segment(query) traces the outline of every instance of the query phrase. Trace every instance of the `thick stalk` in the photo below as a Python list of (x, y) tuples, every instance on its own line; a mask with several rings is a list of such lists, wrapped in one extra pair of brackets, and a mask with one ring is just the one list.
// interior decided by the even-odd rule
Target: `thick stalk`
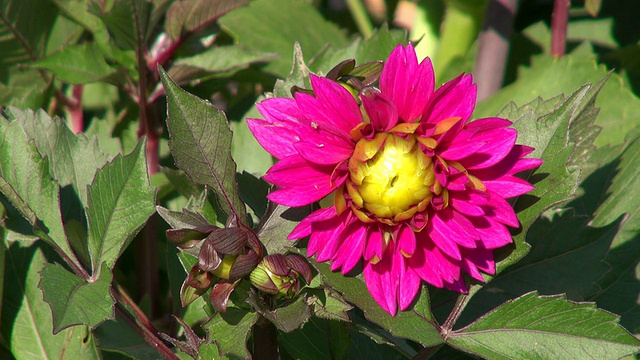
[(482, 23), (486, 0), (447, 0), (446, 4), (445, 17), (442, 25), (442, 29), (438, 52), (434, 61), (434, 65), (436, 74), (443, 72), (455, 57), (465, 55), (477, 37), (480, 27)]
[(369, 16), (361, 0), (346, 0), (347, 5), (351, 13), (353, 19), (360, 32), (365, 39), (370, 38), (373, 33), (373, 26), (369, 18)]
[[(146, 152), (148, 172), (150, 176), (157, 173), (159, 160), (158, 147), (158, 135), (154, 119), (150, 115), (147, 100), (149, 82), (149, 70), (147, 66), (146, 56), (148, 51), (144, 37), (144, 32), (141, 25), (143, 19), (140, 19), (141, 9), (138, 10), (137, 1), (133, 1), (134, 9), (134, 15), (137, 38), (137, 46), (136, 50), (138, 71), (137, 98), (139, 109), (139, 122), (138, 137), (146, 136), (148, 138)], [(159, 274), (157, 259), (158, 255), (157, 248), (157, 233), (152, 216), (136, 241), (136, 270), (138, 277), (138, 287), (140, 297), (147, 295), (151, 301), (151, 314), (153, 318), (160, 317), (159, 298)]]
[(261, 315), (257, 322), (252, 328), (253, 348), (253, 360), (279, 360), (277, 336), (278, 338), (277, 330), (273, 324)]
[(552, 15), (551, 30), (552, 36), (551, 51), (551, 55), (559, 58), (564, 56), (566, 47), (566, 38), (569, 9), (571, 4), (570, 0), (554, 0), (554, 7)]
[(513, 22), (517, 7), (518, 0), (489, 0), (485, 16), (483, 28), (479, 36), (479, 44), (477, 57), (473, 72), (478, 91), (477, 100), (480, 101), (490, 96), (499, 90), (503, 83), (509, 50)]

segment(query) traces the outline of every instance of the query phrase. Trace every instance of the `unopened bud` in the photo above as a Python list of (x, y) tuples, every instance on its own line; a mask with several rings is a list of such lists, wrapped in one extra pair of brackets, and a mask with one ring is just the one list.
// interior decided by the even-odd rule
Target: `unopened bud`
[(307, 263), (300, 257), (293, 255), (286, 256), (279, 254), (266, 256), (250, 274), (250, 280), (253, 285), (260, 290), (266, 293), (274, 295), (278, 298), (291, 298), (299, 291), (300, 287), (299, 277), (302, 276), (307, 284), (311, 281), (311, 271)]

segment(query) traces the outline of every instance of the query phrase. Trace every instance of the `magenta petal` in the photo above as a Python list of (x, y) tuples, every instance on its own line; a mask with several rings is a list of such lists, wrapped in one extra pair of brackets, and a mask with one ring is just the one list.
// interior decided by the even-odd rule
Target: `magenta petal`
[(444, 222), (440, 219), (436, 220), (437, 214), (431, 218), (431, 220), (425, 229), (425, 230), (431, 238), (437, 247), (450, 257), (456, 260), (461, 260), (461, 254), (457, 244), (450, 238), (452, 234), (450, 233), (449, 228), (444, 226)]
[(495, 194), (491, 194), (489, 201), (489, 204), (492, 208), (493, 215), (496, 220), (508, 226), (516, 228), (519, 227), (519, 221), (511, 205), (505, 200), (501, 197)]
[(311, 235), (307, 248), (307, 255), (310, 256), (317, 254), (317, 261), (322, 262), (331, 259), (337, 248), (340, 244), (340, 240), (343, 234), (345, 228), (344, 217), (338, 217), (322, 222), (322, 226), (317, 226)]
[[(355, 98), (349, 91), (339, 84), (329, 79), (311, 74), (310, 79), (318, 103), (322, 109), (317, 114), (309, 113), (308, 118), (316, 118), (319, 114), (324, 121), (330, 123), (340, 128), (348, 134), (349, 132), (363, 121), (361, 112)], [(300, 106), (301, 109), (308, 110), (304, 107)]]
[(394, 264), (400, 268), (400, 273), (401, 271), (398, 298), (400, 310), (406, 310), (415, 298), (420, 288), (420, 279), (411, 268), (407, 268), (405, 259), (402, 254), (396, 252)]
[[(496, 249), (504, 246), (512, 242), (512, 237), (506, 226), (496, 221), (489, 217), (486, 217), (481, 220), (476, 220), (476, 230), (481, 239), (481, 242), (486, 249)], [(483, 223), (480, 225), (477, 223), (479, 222)]]
[(473, 84), (471, 75), (462, 75), (446, 83), (438, 89), (430, 99), (423, 116), (423, 121), (427, 121), (431, 123), (437, 123), (443, 120), (454, 117), (460, 117), (464, 123), (470, 118), (475, 106), (477, 89), (475, 84)]
[(369, 262), (365, 265), (363, 272), (365, 283), (370, 293), (376, 302), (386, 311), (392, 316), (395, 316), (397, 309), (397, 298), (399, 282), (399, 274), (392, 271), (392, 257), (388, 251), (376, 265)]
[(397, 124), (398, 117), (398, 113), (395, 105), (384, 96), (378, 93), (370, 92), (365, 95), (363, 93), (360, 97), (364, 108), (371, 123), (376, 131), (384, 132), (387, 131)]
[(416, 239), (415, 232), (408, 226), (403, 226), (401, 225), (397, 235), (398, 250), (401, 251), (406, 255), (411, 255), (415, 252), (416, 248)]
[(498, 129), (482, 133), (472, 139), (479, 141), (484, 142), (486, 145), (470, 156), (460, 162), (468, 169), (473, 169), (486, 168), (495, 165), (509, 155), (515, 143), (517, 136), (517, 131), (513, 129)]
[(287, 238), (289, 240), (299, 239), (311, 235), (312, 231), (312, 227), (314, 222), (319, 222), (327, 220), (332, 218), (337, 217), (335, 207), (332, 206), (328, 208), (323, 208), (316, 211), (309, 215), (299, 223), (289, 235)]
[(332, 133), (309, 127), (298, 127), (297, 132), (301, 140), (294, 144), (294, 147), (300, 155), (310, 162), (318, 164), (334, 165), (349, 158), (353, 153), (355, 143), (351, 140), (342, 136), (338, 136)]
[(247, 119), (247, 125), (250, 130), (260, 145), (268, 152), (276, 158), (281, 159), (297, 153), (297, 152), (293, 145), (300, 140), (296, 132), (279, 124), (271, 124), (266, 121), (255, 119)]
[(368, 239), (365, 247), (364, 254), (364, 259), (368, 261), (371, 260), (375, 255), (378, 259), (382, 258), (382, 254), (384, 249), (383, 246), (384, 241), (383, 236), (380, 230), (375, 227), (369, 227)]
[[(436, 242), (436, 238), (440, 239), (441, 236), (451, 242), (451, 240), (461, 246), (469, 248), (475, 248), (475, 240), (479, 238), (470, 221), (468, 220), (462, 215), (450, 209), (445, 210), (437, 213), (432, 218), (434, 231), (431, 234)], [(438, 244), (439, 247), (449, 255), (459, 260), (461, 258), (457, 258), (444, 249)], [(438, 240), (440, 242), (445, 242), (445, 240)], [(456, 245), (456, 251), (459, 251)]]
[(309, 204), (319, 200), (334, 190), (341, 185), (342, 181), (336, 181), (332, 184), (331, 177), (333, 168), (328, 166), (314, 166), (298, 155), (294, 155), (283, 159), (272, 167), (264, 177), (265, 180), (282, 188), (268, 195), (269, 199), (279, 204), (290, 206), (301, 206)]
[(524, 180), (513, 176), (506, 176), (496, 180), (484, 181), (483, 182), (487, 189), (506, 199), (518, 196), (527, 193), (535, 188), (531, 184)]
[(418, 65), (417, 58), (415, 51), (411, 45), (404, 46), (398, 45), (392, 52), (386, 62), (380, 77), (380, 88), (382, 93), (391, 99), (398, 109), (398, 113), (401, 120), (407, 122), (412, 122), (420, 117), (434, 88), (435, 78), (430, 58), (425, 59)]
[[(463, 214), (471, 216), (481, 216), (485, 214), (484, 210), (481, 207), (461, 198), (457, 197), (455, 196), (450, 196), (449, 203), (453, 208)], [(453, 191), (451, 194), (455, 194)]]
[(342, 267), (342, 273), (346, 274), (354, 268), (362, 257), (366, 240), (367, 228), (361, 223), (357, 221), (353, 221), (345, 230), (345, 233), (348, 234), (336, 252), (331, 265), (331, 270), (334, 271)]

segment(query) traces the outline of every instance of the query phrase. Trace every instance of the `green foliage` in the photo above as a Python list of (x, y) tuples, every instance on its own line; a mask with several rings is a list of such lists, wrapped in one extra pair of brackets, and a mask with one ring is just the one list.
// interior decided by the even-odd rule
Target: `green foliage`
[[(561, 58), (549, 57), (552, 30), (545, 24), (551, 13), (534, 2), (523, 2), (515, 24), (506, 71), (506, 87), (476, 106), (474, 118), (500, 116), (511, 120), (519, 133), (518, 143), (536, 148), (530, 156), (545, 160), (540, 169), (520, 175), (537, 187), (531, 192), (512, 201), (522, 227), (511, 230), (515, 244), (496, 250), (497, 274), (485, 277), (486, 283), (473, 282), (465, 295), (425, 286), (412, 305), (392, 318), (371, 298), (357, 266), (348, 277), (330, 270), (330, 265), (309, 259), (314, 275), (291, 300), (258, 292), (245, 276), (265, 254), (306, 254), (306, 241), (288, 241), (290, 232), (317, 207), (290, 208), (266, 200), (272, 186), (260, 178), (277, 161), (260, 146), (247, 126), (246, 118), (262, 118), (254, 104), (270, 97), (293, 97), (292, 87), (310, 90), (309, 74), (323, 75), (348, 58), (377, 70), (396, 44), (419, 41), (417, 53), (446, 57), (453, 51), (459, 53), (436, 74), (436, 86), (462, 72), (473, 72), (483, 44), (470, 45), (481, 18), (477, 1), (420, 1), (410, 28), (401, 28), (406, 2), (385, 1), (386, 10), (335, 7), (337, 2), (296, 0), (2, 0), (0, 10), (0, 358), (146, 359), (151, 358), (251, 358), (261, 343), (271, 341), (283, 359), (526, 358), (618, 358), (639, 353), (640, 305), (640, 238), (639, 215), (640, 117), (637, 13), (640, 8), (633, 0), (612, 1), (590, 0), (573, 4), (567, 31), (567, 54)], [(241, 275), (215, 268), (220, 256)], [(371, 18), (379, 27), (372, 34), (361, 26)], [(240, 246), (213, 233), (243, 241)], [(191, 302), (182, 308), (181, 294)]]
[(533, 357), (547, 359), (554, 359), (559, 357), (578, 358), (620, 358), (634, 353), (640, 350), (640, 341), (618, 325), (618, 317), (607, 312), (596, 309), (592, 303), (573, 303), (566, 300), (561, 296), (547, 297), (540, 297), (534, 292), (506, 303), (485, 315), (469, 326), (450, 334), (447, 340), (448, 344), (460, 349), (482, 357), (496, 359), (507, 359), (515, 357)]

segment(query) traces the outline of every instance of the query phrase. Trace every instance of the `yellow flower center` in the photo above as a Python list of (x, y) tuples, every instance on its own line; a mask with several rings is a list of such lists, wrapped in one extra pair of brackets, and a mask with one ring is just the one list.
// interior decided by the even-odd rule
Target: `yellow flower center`
[(408, 134), (403, 138), (390, 133), (378, 133), (372, 140), (362, 139), (358, 141), (354, 153), (349, 162), (350, 178), (347, 182), (347, 191), (353, 202), (358, 208), (354, 209), (358, 217), (365, 221), (373, 221), (362, 209), (369, 213), (375, 215), (379, 220), (393, 224), (410, 218), (419, 211), (424, 211), (429, 201), (433, 195), (430, 189), (435, 181), (432, 160), (423, 153), (414, 135)]

